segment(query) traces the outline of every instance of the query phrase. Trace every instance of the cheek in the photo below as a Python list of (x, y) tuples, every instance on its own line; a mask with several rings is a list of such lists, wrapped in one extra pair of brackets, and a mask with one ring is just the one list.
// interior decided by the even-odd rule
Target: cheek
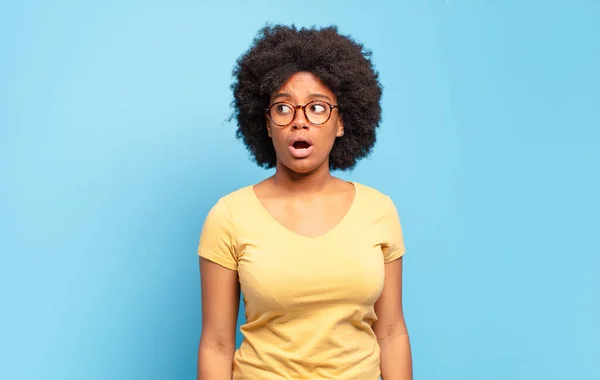
[(276, 151), (279, 151), (286, 147), (287, 150), (288, 141), (286, 137), (282, 135), (275, 132), (276, 133), (272, 133), (271, 139), (274, 147)]
[(332, 127), (326, 131), (323, 131), (323, 135), (321, 139), (323, 146), (326, 146), (330, 148), (334, 145), (335, 141), (337, 138), (337, 129)]

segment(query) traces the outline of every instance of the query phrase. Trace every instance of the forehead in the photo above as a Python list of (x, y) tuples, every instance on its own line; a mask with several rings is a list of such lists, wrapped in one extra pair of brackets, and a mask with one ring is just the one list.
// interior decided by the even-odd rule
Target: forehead
[(332, 100), (335, 100), (335, 94), (315, 75), (309, 72), (299, 72), (294, 74), (277, 90), (271, 94), (271, 98), (282, 94), (286, 94), (286, 97), (294, 98), (298, 100), (307, 100), (317, 95), (324, 95), (328, 97)]

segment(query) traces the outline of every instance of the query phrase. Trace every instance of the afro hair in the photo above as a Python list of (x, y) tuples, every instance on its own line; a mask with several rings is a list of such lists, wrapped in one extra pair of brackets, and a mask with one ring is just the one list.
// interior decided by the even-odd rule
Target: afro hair
[(371, 52), (350, 37), (339, 34), (336, 26), (305, 28), (298, 29), (294, 26), (268, 25), (260, 30), (249, 48), (237, 61), (233, 71), (233, 81), (231, 88), (234, 97), (232, 118), (237, 120), (236, 137), (242, 140), (258, 165), (264, 168), (273, 168), (277, 162), (274, 148), (265, 126), (265, 109), (269, 103), (270, 95), (279, 88), (294, 74), (301, 71), (310, 72), (316, 76), (336, 95), (344, 126), (344, 137), (336, 139), (330, 155), (329, 165), (331, 170), (348, 170), (353, 168), (359, 160), (369, 155), (376, 141), (376, 132), (381, 120), (381, 105), (382, 87), (378, 79), (378, 74), (371, 61)]

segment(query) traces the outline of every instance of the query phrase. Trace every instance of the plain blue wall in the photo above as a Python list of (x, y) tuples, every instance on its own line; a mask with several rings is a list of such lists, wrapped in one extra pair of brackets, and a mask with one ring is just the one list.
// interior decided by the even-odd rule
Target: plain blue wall
[(378, 188), (395, 199), (403, 222), (408, 252), (405, 261), (405, 305), (412, 338), (416, 380), (600, 379), (600, 222), (600, 93), (600, 3), (596, 1), (505, 1), (413, 0), (409, 1), (233, 2), (154, 1), (56, 2), (26, 1), (3, 5), (0, 11), (0, 206), (1, 248), (0, 379), (23, 379), (194, 379), (201, 315), (196, 246), (206, 212), (221, 195), (271, 175), (253, 165), (229, 122), (230, 74), (235, 60), (249, 45), (257, 30), (268, 21), (309, 26), (335, 24), (371, 48), (384, 85), (384, 119), (375, 152), (353, 172), (340, 175)]

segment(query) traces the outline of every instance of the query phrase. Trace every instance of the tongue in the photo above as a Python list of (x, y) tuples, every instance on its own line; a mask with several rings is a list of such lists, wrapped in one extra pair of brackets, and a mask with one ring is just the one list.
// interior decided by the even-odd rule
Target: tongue
[(296, 141), (298, 142), (294, 142), (293, 147), (296, 149), (307, 149), (311, 146), (310, 145), (308, 142), (304, 141)]

